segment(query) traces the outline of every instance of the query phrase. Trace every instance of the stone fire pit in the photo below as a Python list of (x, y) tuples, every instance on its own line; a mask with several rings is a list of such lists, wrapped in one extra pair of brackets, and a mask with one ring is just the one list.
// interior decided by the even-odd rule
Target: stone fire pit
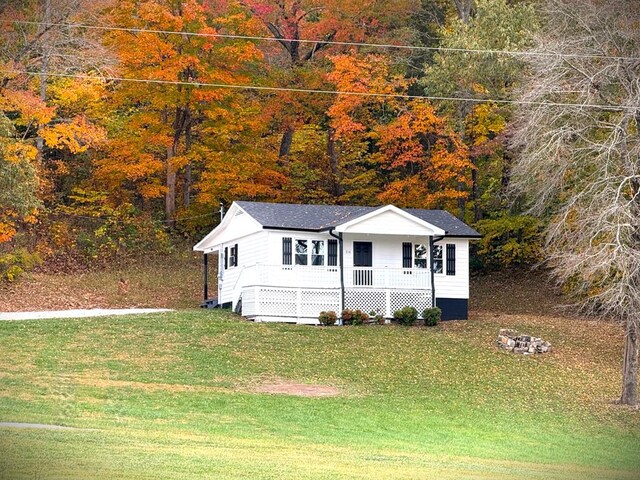
[(520, 334), (516, 331), (511, 329), (500, 329), (497, 344), (499, 348), (515, 353), (529, 355), (527, 354), (544, 353), (551, 351), (551, 344), (541, 338)]

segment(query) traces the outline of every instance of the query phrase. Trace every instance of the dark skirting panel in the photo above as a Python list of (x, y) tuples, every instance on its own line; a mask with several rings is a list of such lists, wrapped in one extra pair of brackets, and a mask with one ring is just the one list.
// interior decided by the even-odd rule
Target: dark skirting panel
[(468, 319), (468, 299), (439, 298), (436, 298), (436, 304), (442, 311), (442, 320), (464, 320)]

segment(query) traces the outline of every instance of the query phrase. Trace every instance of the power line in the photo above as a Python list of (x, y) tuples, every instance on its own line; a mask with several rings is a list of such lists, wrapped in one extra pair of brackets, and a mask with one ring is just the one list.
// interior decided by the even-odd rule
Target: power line
[(617, 56), (596, 54), (565, 53), (486, 49), (477, 49), (446, 47), (436, 47), (396, 44), (386, 44), (359, 42), (352, 42), (324, 40), (281, 38), (258, 36), (214, 33), (187, 32), (166, 30), (94, 25), (75, 23), (58, 23), (27, 21), (15, 21), (11, 23), (45, 26), (54, 26), (72, 28), (81, 28), (112, 31), (122, 31), (136, 33), (170, 34), (188, 36), (235, 39), (269, 41), (275, 42), (310, 43), (321, 43), (331, 45), (365, 47), (413, 50), (440, 51), (467, 53), (477, 53), (498, 54), (520, 56), (536, 56), (603, 59), (631, 61), (639, 61), (640, 57)]
[[(45, 215), (64, 216), (104, 222), (110, 219), (100, 216), (95, 216), (81, 215), (64, 212), (46, 212)], [(165, 224), (179, 222), (201, 218), (210, 217), (217, 214), (219, 212), (215, 211), (211, 213), (188, 217), (182, 217), (171, 220), (150, 220), (151, 223), (158, 224)]]
[[(573, 107), (591, 108), (605, 110), (638, 110), (640, 107), (633, 106), (579, 103), (545, 102), (483, 98), (435, 96), (402, 94), (329, 90), (283, 87), (276, 87), (236, 84), (224, 84), (204, 82), (193, 82), (150, 79), (142, 79), (112, 76), (96, 76), (80, 74), (52, 73), (47, 73), (48, 76), (67, 78), (90, 79), (99, 78), (108, 81), (117, 81), (138, 83), (175, 85), (201, 87), (222, 88), (240, 90), (250, 90), (280, 92), (289, 92), (332, 95), (344, 95), (366, 97), (445, 101), (465, 101), (479, 103), (518, 104), (516, 105)], [(41, 72), (21, 70), (10, 70), (0, 69), (0, 72), (11, 74), (21, 74), (39, 76)]]

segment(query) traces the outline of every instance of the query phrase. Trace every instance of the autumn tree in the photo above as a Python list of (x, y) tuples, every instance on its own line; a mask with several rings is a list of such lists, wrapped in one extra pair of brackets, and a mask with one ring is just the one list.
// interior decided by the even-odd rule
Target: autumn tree
[[(0, 205), (4, 233), (0, 237), (4, 241), (9, 240), (16, 232), (17, 223), (22, 217), (34, 222), (36, 209), (52, 199), (55, 169), (68, 171), (68, 166), (63, 166), (61, 155), (83, 151), (103, 139), (103, 132), (88, 120), (84, 110), (77, 108), (73, 114), (62, 105), (52, 100), (48, 94), (49, 87), (54, 84), (67, 83), (58, 99), (70, 106), (77, 91), (72, 86), (73, 82), (61, 82), (59, 77), (50, 77), (50, 73), (74, 74), (105, 63), (108, 57), (94, 37), (71, 29), (61, 30), (54, 24), (70, 22), (91, 16), (94, 11), (90, 3), (82, 0), (48, 0), (40, 2), (33, 0), (3, 5), (0, 15), (3, 25), (0, 46), (0, 118), (2, 125), (0, 136), (0, 154), (2, 191)], [(24, 71), (40, 73), (35, 77)], [(88, 89), (82, 84), (79, 89)]]
[(175, 221), (180, 184), (182, 191), (182, 204), (188, 207), (192, 197), (194, 154), (193, 146), (203, 140), (206, 129), (228, 120), (228, 112), (240, 103), (232, 90), (198, 87), (197, 83), (231, 84), (248, 83), (245, 68), (261, 56), (250, 42), (225, 40), (212, 36), (219, 32), (235, 32), (246, 18), (239, 11), (234, 15), (216, 10), (221, 5), (193, 0), (120, 0), (107, 17), (114, 24), (126, 29), (156, 30), (181, 33), (160, 33), (147, 31), (121, 30), (110, 33), (108, 43), (117, 53), (119, 59), (118, 74), (133, 81), (120, 81), (112, 97), (114, 119), (110, 126), (112, 137), (109, 155), (98, 161), (97, 178), (112, 191), (133, 185), (135, 194), (146, 200), (164, 197), (165, 216), (170, 223)]
[(519, 155), (514, 170), (514, 188), (527, 194), (533, 213), (550, 216), (546, 234), (546, 255), (556, 277), (587, 314), (599, 317), (612, 316), (623, 322), (625, 331), (621, 404), (638, 404), (638, 340), (640, 317), (640, 86), (640, 13), (634, 0), (619, 2), (615, 8), (596, 0), (561, 0), (547, 3), (544, 12), (545, 28), (537, 38), (535, 49), (547, 54), (531, 56), (530, 64), (531, 73), (521, 99), (529, 103), (518, 111), (518, 126), (512, 144)]
[[(266, 44), (262, 47), (269, 66), (267, 81), (273, 86), (286, 88), (329, 89), (325, 76), (332, 66), (326, 55), (345, 51), (345, 47), (330, 42), (353, 42), (410, 43), (414, 35), (407, 22), (414, 13), (420, 11), (420, 2), (416, 0), (403, 0), (399, 2), (291, 0), (276, 2), (265, 0), (243, 0), (243, 5), (263, 24), (263, 32), (272, 36), (277, 44)], [(312, 201), (333, 201), (342, 195), (344, 188), (338, 174), (342, 148), (326, 114), (331, 104), (331, 97), (308, 94), (282, 92), (268, 99), (265, 111), (280, 136), (277, 149), (281, 167), (292, 180), (289, 191), (293, 199)], [(311, 158), (303, 146), (314, 145), (315, 157)], [(316, 149), (324, 138), (324, 151)], [(294, 138), (300, 144), (293, 148)]]
[(39, 125), (47, 123), (53, 115), (52, 110), (48, 108), (35, 96), (31, 92), (4, 87), (0, 91), (0, 244), (11, 240), (17, 232), (17, 225), (21, 220), (28, 219), (33, 216), (41, 205), (38, 195), (39, 182), (36, 167), (37, 150), (33, 144), (23, 139), (18, 130), (34, 124)]
[[(469, 180), (472, 167), (468, 160), (468, 153), (465, 145), (443, 117), (437, 115), (435, 108), (425, 100), (409, 100), (394, 97), (405, 95), (411, 82), (400, 72), (394, 72), (389, 59), (379, 55), (368, 55), (362, 58), (354, 58), (351, 54), (332, 57), (335, 67), (329, 77), (340, 91), (354, 92), (354, 95), (340, 95), (329, 111), (336, 134), (339, 138), (355, 144), (366, 144), (367, 148), (360, 153), (378, 163), (372, 168), (381, 174), (375, 180), (365, 177), (369, 187), (375, 190), (378, 201), (395, 204), (402, 207), (443, 208), (467, 193), (457, 188), (460, 183), (466, 184)], [(345, 165), (347, 171), (354, 171), (349, 165)]]
[[(433, 62), (427, 66), (422, 82), (425, 94), (447, 97), (473, 98), (481, 101), (442, 101), (437, 104), (447, 112), (469, 148), (472, 162), (479, 168), (474, 169), (470, 196), (473, 221), (478, 221), (485, 214), (485, 210), (498, 211), (504, 208), (504, 193), (509, 181), (510, 159), (505, 151), (506, 130), (511, 114), (511, 106), (490, 101), (492, 99), (511, 99), (513, 90), (521, 81), (524, 64), (520, 56), (497, 53), (503, 50), (509, 51), (520, 50), (528, 47), (537, 24), (536, 16), (532, 7), (523, 3), (513, 3), (506, 0), (455, 0), (458, 17), (443, 30), (441, 46), (443, 50), (435, 54)], [(459, 216), (464, 216), (466, 205), (461, 201), (459, 207)], [(492, 52), (474, 52), (457, 50), (489, 50)]]

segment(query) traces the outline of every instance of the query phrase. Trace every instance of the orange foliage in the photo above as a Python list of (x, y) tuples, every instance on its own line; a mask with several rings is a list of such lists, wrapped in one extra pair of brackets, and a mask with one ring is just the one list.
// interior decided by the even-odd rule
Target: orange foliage
[(43, 125), (50, 122), (53, 118), (55, 114), (55, 107), (48, 107), (40, 98), (30, 91), (13, 89), (0, 92), (0, 109), (6, 111), (15, 111), (21, 116), (16, 122), (16, 124), (25, 126), (30, 124)]
[(0, 221), (0, 243), (6, 242), (10, 240), (15, 236), (16, 232), (15, 225), (12, 223), (10, 223), (6, 221)]
[[(446, 207), (453, 201), (466, 196), (466, 189), (470, 184), (470, 173), (473, 166), (469, 159), (468, 149), (457, 134), (449, 126), (445, 118), (438, 115), (432, 105), (424, 100), (409, 100), (396, 97), (379, 97), (348, 95), (340, 95), (328, 111), (337, 136), (346, 142), (353, 142), (366, 138), (374, 152), (382, 156), (380, 168), (384, 177), (384, 187), (377, 197), (380, 201), (404, 207)], [(406, 94), (410, 83), (403, 75), (394, 73), (390, 59), (382, 55), (368, 55), (362, 58), (351, 55), (333, 56), (334, 69), (328, 76), (339, 91), (380, 93), (385, 95)]]
[(73, 154), (81, 153), (86, 151), (90, 148), (96, 148), (103, 144), (107, 138), (105, 129), (91, 123), (83, 116), (78, 116), (65, 123), (61, 123), (41, 128), (38, 132), (49, 148), (66, 148)]
[[(230, 117), (227, 112), (240, 92), (227, 89), (200, 87), (183, 84), (167, 84), (123, 82), (117, 85), (110, 99), (120, 120), (115, 137), (109, 143), (106, 155), (96, 161), (96, 179), (101, 186), (107, 188), (119, 197), (138, 194), (145, 198), (157, 198), (167, 194), (169, 181), (182, 174), (187, 165), (195, 165), (206, 170), (209, 164), (217, 161), (217, 155), (203, 156), (201, 146), (194, 143), (194, 138), (200, 143), (209, 143), (210, 137), (203, 135), (212, 122), (221, 123), (219, 131), (235, 131), (238, 120)], [(120, 59), (120, 74), (127, 77), (190, 83), (197, 82), (231, 84), (248, 82), (247, 69), (262, 56), (253, 43), (202, 36), (157, 34), (149, 32), (136, 33), (118, 31), (109, 33), (108, 41)], [(188, 0), (173, 2), (162, 0), (120, 0), (109, 16), (112, 22), (127, 27), (214, 34), (224, 29), (240, 28), (249, 20), (241, 13), (232, 16), (218, 17), (220, 4)], [(175, 184), (177, 189), (185, 183), (179, 177)], [(215, 153), (215, 145), (205, 151)]]

